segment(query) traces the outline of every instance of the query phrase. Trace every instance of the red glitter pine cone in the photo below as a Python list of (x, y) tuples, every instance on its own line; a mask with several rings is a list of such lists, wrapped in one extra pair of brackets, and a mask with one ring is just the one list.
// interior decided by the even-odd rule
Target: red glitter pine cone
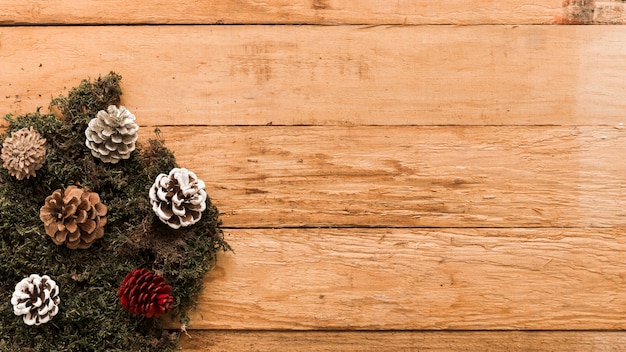
[(171, 291), (171, 287), (165, 282), (164, 278), (151, 271), (144, 269), (136, 269), (125, 277), (118, 291), (118, 296), (120, 299), (120, 303), (129, 314), (142, 315), (149, 318), (155, 317), (159, 317), (172, 308), (174, 298), (170, 295)]

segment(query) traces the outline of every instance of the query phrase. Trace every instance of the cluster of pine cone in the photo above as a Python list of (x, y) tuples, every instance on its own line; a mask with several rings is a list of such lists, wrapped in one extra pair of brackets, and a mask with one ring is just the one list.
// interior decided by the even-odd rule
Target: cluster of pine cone
[[(64, 245), (71, 249), (87, 249), (104, 236), (108, 208), (101, 200), (99, 194), (85, 187), (71, 185), (64, 189), (58, 189), (46, 198), (39, 215), (46, 233), (56, 245)], [(157, 177), (148, 194), (153, 210), (159, 219), (173, 229), (192, 225), (199, 221), (206, 206), (207, 196), (204, 183), (192, 172), (183, 168), (174, 168), (167, 174), (161, 174)], [(130, 157), (136, 146), (138, 126), (135, 122), (135, 116), (125, 108), (112, 105), (101, 111), (89, 123), (85, 133), (85, 144), (90, 150), (92, 155), (103, 162), (115, 164)], [(171, 308), (174, 302), (170, 287), (161, 276), (145, 269), (137, 269), (127, 275), (118, 291), (120, 303), (128, 313), (157, 318)], [(15, 315), (24, 315), (23, 320), (30, 325), (38, 325), (48, 321), (58, 312), (59, 288), (50, 277), (33, 274), (16, 285), (12, 301)], [(36, 172), (46, 163), (46, 140), (31, 127), (14, 132), (3, 142), (1, 157), (9, 174), (19, 180), (36, 176)]]

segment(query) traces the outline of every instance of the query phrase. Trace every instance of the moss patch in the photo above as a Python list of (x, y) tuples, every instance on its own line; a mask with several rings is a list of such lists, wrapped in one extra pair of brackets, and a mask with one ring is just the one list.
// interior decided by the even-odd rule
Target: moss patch
[[(84, 129), (98, 111), (120, 101), (120, 75), (111, 73), (94, 81), (84, 81), (65, 96), (51, 100), (51, 109), (56, 114), (42, 114), (38, 111), (24, 116), (6, 116), (10, 126), (0, 137), (0, 144), (14, 131), (31, 126), (46, 139), (46, 162), (34, 178), (18, 181), (0, 167), (0, 298), (0, 351), (173, 351), (178, 344), (179, 333), (162, 329), (158, 320), (129, 316), (118, 303), (117, 290), (125, 275), (137, 268), (146, 268), (161, 274), (171, 286), (175, 302), (173, 312), (186, 321), (186, 313), (202, 288), (202, 277), (215, 263), (217, 251), (230, 250), (219, 227), (218, 211), (207, 198), (207, 208), (198, 224), (173, 231), (153, 214), (147, 192), (158, 174), (167, 173), (177, 165), (173, 153), (167, 149), (158, 134), (145, 145), (138, 144), (130, 159), (112, 165), (93, 158), (85, 143)], [(38, 213), (45, 200), (54, 190), (77, 183), (97, 192), (108, 207), (107, 223), (104, 237), (85, 250), (74, 250), (55, 245), (45, 233)], [(15, 285), (22, 279), (34, 273), (49, 275), (60, 287), (60, 311), (49, 323), (38, 326), (27, 326), (20, 317), (14, 315), (10, 301)], [(140, 128), (139, 134), (153, 133)]]

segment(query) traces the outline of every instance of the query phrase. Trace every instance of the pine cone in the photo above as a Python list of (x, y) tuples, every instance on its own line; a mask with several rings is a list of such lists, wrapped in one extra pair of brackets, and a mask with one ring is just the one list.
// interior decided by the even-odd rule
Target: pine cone
[(14, 310), (15, 315), (23, 315), (24, 322), (29, 325), (39, 325), (47, 322), (58, 313), (58, 305), (60, 302), (58, 285), (46, 275), (42, 276), (33, 274), (22, 280), (17, 284), (11, 300)]
[(165, 223), (174, 229), (191, 225), (200, 220), (202, 211), (206, 208), (206, 200), (207, 196), (204, 182), (198, 178), (194, 173), (184, 168), (175, 168), (170, 171), (169, 175), (161, 174), (157, 177), (149, 192), (150, 201), (154, 211), (161, 221)]
[(100, 158), (103, 162), (118, 163), (120, 159), (129, 159), (131, 153), (135, 148), (137, 137), (138, 126), (135, 122), (135, 116), (121, 105), (119, 109), (114, 105), (110, 105), (106, 111), (100, 110), (95, 118), (90, 121), (85, 132), (86, 138), (86, 144), (91, 150), (92, 156)]
[(90, 247), (96, 239), (103, 237), (104, 233), (104, 227), (107, 221), (107, 207), (101, 202), (98, 194), (87, 189), (70, 186), (63, 192), (60, 188), (45, 199), (45, 203), (40, 210), (40, 219), (43, 221), (46, 233), (50, 236), (55, 244), (59, 245), (64, 244), (71, 249), (84, 249)]
[(174, 297), (170, 295), (171, 291), (171, 287), (165, 282), (164, 278), (153, 272), (143, 269), (136, 269), (131, 273), (127, 274), (118, 291), (118, 296), (120, 299), (120, 303), (124, 308), (126, 312), (136, 315), (142, 315), (148, 318), (160, 316), (173, 307)]
[(45, 161), (46, 150), (44, 146), (46, 140), (36, 131), (32, 127), (21, 129), (12, 133), (11, 137), (6, 138), (2, 146), (1, 158), (3, 159), (3, 167), (7, 169), (11, 175), (15, 177), (19, 180), (36, 176), (36, 171), (40, 169)]

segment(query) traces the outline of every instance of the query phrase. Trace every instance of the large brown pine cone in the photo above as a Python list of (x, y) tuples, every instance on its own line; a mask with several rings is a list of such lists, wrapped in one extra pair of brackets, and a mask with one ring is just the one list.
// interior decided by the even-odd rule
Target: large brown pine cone
[(169, 175), (161, 174), (157, 177), (149, 192), (149, 197), (154, 211), (161, 221), (165, 223), (174, 229), (192, 225), (201, 219), (201, 213), (206, 209), (206, 200), (207, 196), (204, 182), (198, 178), (194, 173), (184, 168), (175, 168), (170, 171)]
[(107, 221), (107, 207), (101, 202), (98, 194), (87, 189), (70, 186), (64, 191), (58, 189), (51, 195), (46, 198), (45, 203), (40, 210), (40, 218), (44, 224), (46, 234), (50, 236), (55, 244), (59, 245), (64, 244), (69, 248), (74, 249), (84, 249), (90, 247), (96, 239), (103, 237), (104, 233), (104, 227)]
[(42, 276), (33, 274), (22, 280), (16, 285), (11, 301), (16, 315), (23, 315), (24, 322), (29, 325), (39, 325), (47, 322), (58, 313), (58, 305), (60, 302), (59, 293), (59, 289), (55, 282), (46, 275)]
[(40, 169), (45, 161), (45, 157), (46, 151), (45, 146), (46, 140), (36, 131), (31, 127), (21, 129), (12, 133), (11, 137), (6, 138), (3, 143), (1, 157), (3, 160), (3, 167), (7, 169), (11, 175), (15, 177), (19, 180), (36, 176), (36, 171)]
[(91, 150), (92, 156), (100, 158), (103, 162), (117, 163), (122, 159), (126, 159), (130, 158), (131, 152), (136, 149), (137, 132), (139, 128), (135, 121), (135, 116), (122, 105), (118, 108), (114, 105), (110, 105), (106, 111), (100, 110), (95, 118), (90, 121), (85, 132), (86, 138), (86, 144)]

